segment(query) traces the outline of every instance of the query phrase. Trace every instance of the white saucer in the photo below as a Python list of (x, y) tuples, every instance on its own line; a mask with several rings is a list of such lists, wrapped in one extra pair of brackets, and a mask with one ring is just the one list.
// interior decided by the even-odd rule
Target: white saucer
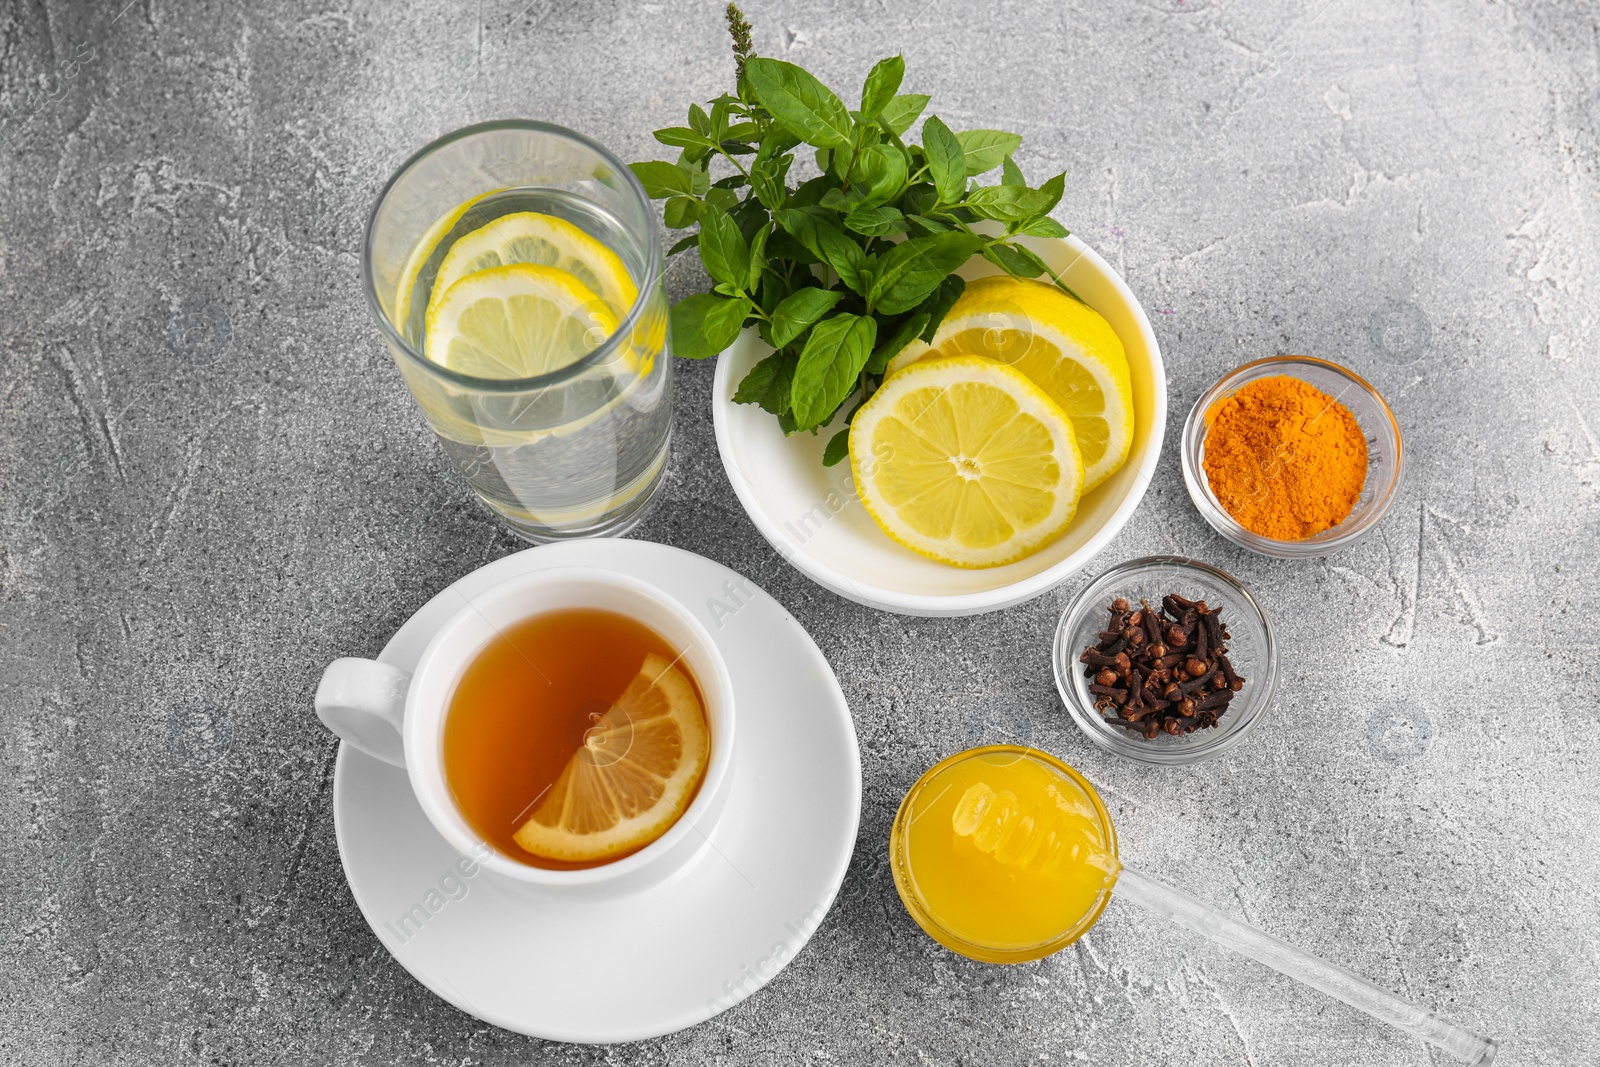
[[(909, 615), (954, 616), (993, 611), (1029, 600), (1055, 587), (1099, 553), (1128, 522), (1150, 482), (1158, 462), (1166, 420), (1166, 381), (1158, 343), (1144, 310), (1118, 273), (1075, 235), (1062, 239), (1021, 239), (1112, 326), (1125, 348), (1131, 374), (1135, 427), (1129, 458), (1122, 468), (1080, 501), (1077, 516), (1064, 534), (1029, 557), (1003, 566), (979, 569), (956, 568), (921, 556), (887, 538), (860, 503), (848, 462), (827, 469), (821, 462), (825, 445), (841, 424), (785, 438), (775, 418), (757, 406), (734, 403), (733, 396), (748, 370), (771, 351), (750, 329), (719, 357), (713, 389), (713, 418), (720, 456), (738, 498), (757, 529), (794, 566), (817, 583), (846, 598), (871, 607)], [(992, 265), (976, 257), (958, 272), (967, 279), (997, 273)]]
[(607, 901), (519, 897), (481, 873), (461, 879), (456, 854), (436, 833), (413, 798), (405, 773), (341, 744), (333, 783), (337, 841), (347, 878), (361, 912), (390, 953), (425, 986), (458, 1008), (498, 1027), (542, 1038), (591, 1043), (639, 1040), (673, 1032), (709, 1018), (760, 989), (801, 949), (832, 903), (853, 852), (861, 805), (860, 760), (852, 719), (835, 676), (808, 634), (775, 600), (733, 571), (683, 550), (641, 541), (604, 539), (537, 547), (503, 558), (464, 577), (425, 605), (391, 639), (378, 659), (409, 671), (436, 630), (464, 600), (510, 576), (553, 566), (597, 566), (647, 579), (691, 608), (711, 631), (731, 673), (739, 719), (728, 807), (701, 854), (670, 881), (636, 895)]

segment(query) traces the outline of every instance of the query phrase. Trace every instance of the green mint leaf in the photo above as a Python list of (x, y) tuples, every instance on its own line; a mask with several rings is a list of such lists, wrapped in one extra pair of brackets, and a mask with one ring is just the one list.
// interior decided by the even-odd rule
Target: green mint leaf
[(906, 182), (908, 174), (907, 153), (892, 145), (878, 144), (866, 148), (857, 159), (856, 172), (858, 187), (864, 187), (864, 203), (870, 206), (883, 205), (897, 198)]
[[(762, 323), (770, 327), (770, 316), (779, 304), (801, 285), (794, 283), (787, 275), (793, 268), (789, 263), (777, 262), (783, 258), (770, 252), (774, 238), (783, 239), (788, 237), (774, 225), (768, 231), (765, 250), (768, 267), (763, 273), (759, 283), (759, 290), (754, 296), (760, 309), (769, 318)], [(814, 280), (808, 276), (802, 284), (809, 283), (814, 284)]]
[(1063, 225), (1048, 217), (1043, 217), (1032, 220), (1017, 230), (1018, 235), (1023, 235), (1042, 238), (1066, 238), (1070, 233)]
[(861, 99), (861, 116), (867, 121), (877, 118), (894, 97), (904, 76), (905, 64), (902, 56), (897, 55), (880, 60), (869, 73), (865, 81)]
[(706, 203), (701, 210), (701, 226), (700, 255), (707, 272), (714, 280), (738, 288), (744, 288), (749, 273), (750, 259), (749, 247), (739, 228), (726, 212), (714, 205)]
[(882, 374), (894, 357), (923, 332), (927, 325), (929, 316), (926, 312), (919, 312), (909, 316), (888, 338), (877, 345), (865, 368), (869, 373)]
[(870, 283), (865, 254), (860, 245), (839, 230), (831, 227), (820, 230), (824, 261), (835, 271), (846, 287), (856, 293), (864, 296)]
[(828, 467), (835, 466), (847, 457), (849, 453), (849, 429), (847, 425), (832, 436), (825, 447), (823, 458), (823, 466)]
[(693, 179), (688, 169), (667, 161), (646, 161), (629, 164), (630, 168), (644, 187), (648, 196), (653, 199), (661, 199), (675, 195), (690, 194), (693, 190)]
[[(900, 199), (897, 205), (906, 214), (928, 215), (937, 208), (938, 195), (932, 184), (925, 181), (920, 181), (911, 185)], [(910, 168), (914, 171), (920, 164), (913, 161)]]
[(712, 188), (705, 194), (704, 202), (725, 212), (731, 212), (740, 202), (740, 198), (734, 190), (726, 188)]
[(766, 397), (766, 387), (771, 386), (774, 374), (778, 374), (778, 369), (782, 362), (781, 354), (775, 352), (751, 368), (739, 382), (739, 387), (733, 393), (733, 403), (761, 403)]
[(802, 143), (799, 139), (780, 127), (772, 126), (761, 139), (759, 154), (762, 158), (774, 158), (790, 153)]
[(687, 236), (674, 243), (667, 253), (669, 257), (687, 249), (697, 246), (699, 241), (699, 234), (695, 233)]
[[(714, 124), (701, 106), (692, 102), (689, 106), (689, 117), (692, 130), (703, 135), (710, 135), (714, 129)], [(723, 114), (726, 115), (726, 105), (723, 105)], [(658, 131), (657, 136), (659, 138), (662, 131)]]
[(841, 213), (847, 213), (865, 200), (865, 194), (855, 189), (847, 191), (836, 187), (825, 192), (819, 202), (820, 206)]
[(949, 225), (942, 221), (919, 215), (907, 215), (906, 220), (910, 229), (922, 234), (929, 234), (945, 232), (951, 229)]
[(824, 424), (854, 390), (861, 371), (871, 354), (876, 334), (876, 323), (874, 318), (843, 313), (823, 320), (815, 325), (799, 357), (791, 390), (793, 414), (798, 429), (809, 429)]
[(760, 227), (749, 243), (749, 265), (745, 288), (752, 292), (756, 290), (761, 280), (762, 275), (766, 268), (767, 260), (765, 249), (773, 227), (770, 221)]
[(867, 288), (866, 264), (865, 255), (859, 244), (835, 227), (830, 225), (819, 227), (818, 234), (822, 260), (835, 271), (846, 286), (856, 293), (864, 295)]
[(716, 189), (720, 188), (725, 189), (736, 189), (748, 184), (748, 180), (745, 175), (736, 173), (718, 180), (712, 183), (711, 188)]
[(1046, 192), (1016, 186), (998, 185), (975, 189), (967, 197), (968, 206), (981, 217), (1006, 222), (1021, 222), (1043, 214), (1050, 209), (1050, 197)]
[(1026, 186), (1026, 179), (1022, 172), (1011, 157), (1007, 156), (1002, 163), (1002, 175), (1001, 184), (1009, 186)]
[(775, 352), (755, 364), (740, 383), (733, 398), (736, 403), (759, 405), (771, 414), (781, 414), (789, 410), (789, 400), (795, 357), (789, 353)]
[(897, 314), (910, 310), (934, 292), (944, 278), (957, 269), (983, 245), (983, 239), (959, 230), (907, 239), (890, 250), (882, 259), (868, 297), (869, 307), (883, 314)]
[(741, 297), (720, 301), (716, 306), (708, 309), (703, 321), (705, 340), (719, 351), (731, 346), (739, 335), (746, 319), (750, 314), (754, 305), (749, 299)]
[(700, 202), (692, 197), (677, 195), (667, 199), (664, 209), (664, 222), (667, 227), (673, 229), (682, 229), (694, 224), (699, 218)]
[(657, 141), (670, 146), (683, 148), (696, 146), (710, 148), (715, 147), (716, 142), (702, 132), (686, 127), (669, 127), (655, 131), (654, 136)]
[(755, 197), (747, 197), (727, 212), (747, 242), (754, 239), (756, 232), (770, 220), (770, 216)]
[(924, 124), (922, 131), (923, 149), (940, 204), (953, 204), (962, 201), (966, 188), (966, 173), (965, 154), (958, 139), (937, 116), (930, 116)]
[(867, 236), (878, 236), (894, 232), (906, 232), (906, 227), (901, 212), (896, 208), (888, 206), (873, 207), (864, 204), (849, 212), (843, 220), (846, 228)]
[(1051, 178), (1041, 185), (1039, 190), (1045, 197), (1048, 205), (1037, 214), (1046, 214), (1057, 206), (1064, 192), (1065, 173), (1063, 172)]
[(782, 229), (795, 238), (821, 260), (822, 254), (817, 235), (818, 227), (830, 224), (836, 214), (818, 206), (796, 206), (783, 208), (774, 213), (774, 218)]
[(852, 123), (848, 110), (836, 95), (811, 74), (798, 66), (779, 60), (754, 56), (745, 65), (746, 77), (760, 104), (790, 132), (808, 144), (821, 148), (837, 148), (849, 145)]
[(792, 383), (799, 356), (791, 352), (780, 353), (781, 359), (779, 373), (775, 375), (768, 389), (767, 396), (761, 406), (769, 412), (779, 416), (780, 425), (786, 435), (794, 432), (795, 428), (792, 406)]
[(745, 297), (729, 299), (710, 293), (689, 296), (672, 307), (670, 318), (672, 349), (675, 354), (684, 358), (701, 359), (715, 356), (733, 343), (753, 305)]
[(770, 259), (778, 259), (790, 261), (794, 264), (803, 266), (820, 262), (820, 258), (785, 230), (774, 230), (768, 240), (767, 252)]
[(923, 302), (917, 311), (928, 314), (928, 322), (921, 335), (921, 340), (931, 344), (946, 315), (963, 293), (965, 288), (965, 281), (959, 276), (953, 274), (943, 279), (934, 293)]
[(962, 147), (965, 157), (967, 177), (980, 175), (1001, 165), (1022, 142), (1022, 136), (996, 130), (980, 129), (960, 132), (955, 135)]
[(770, 343), (777, 348), (784, 348), (835, 306), (845, 295), (842, 291), (807, 287), (799, 290), (784, 299), (773, 312)]
[(755, 122), (743, 121), (730, 126), (718, 138), (719, 142), (734, 141), (751, 141), (760, 135), (760, 127)]
[(1032, 252), (1020, 246), (998, 243), (989, 246), (983, 250), (984, 258), (1000, 267), (1008, 273), (1018, 277), (1035, 278), (1044, 273), (1046, 269), (1045, 264)]
[(761, 205), (771, 211), (776, 210), (783, 205), (789, 195), (785, 184), (787, 173), (793, 162), (793, 155), (783, 155), (773, 158), (759, 153), (751, 168), (751, 185)]
[(898, 136), (903, 136), (916, 121), (930, 101), (930, 97), (922, 94), (901, 94), (893, 97), (883, 108), (877, 119), (878, 125)]
[(790, 196), (787, 206), (795, 208), (816, 206), (827, 190), (834, 187), (835, 183), (828, 176), (821, 176), (807, 180), (800, 184)]
[(833, 213), (814, 206), (794, 206), (773, 211), (773, 218), (784, 231), (811, 250), (812, 255), (822, 259), (822, 252), (816, 241), (816, 228), (829, 218)]
[(855, 292), (863, 294), (866, 287), (863, 277), (865, 255), (859, 244), (834, 225), (835, 213), (820, 207), (786, 208), (777, 212), (777, 220), (780, 226), (837, 273), (846, 286)]

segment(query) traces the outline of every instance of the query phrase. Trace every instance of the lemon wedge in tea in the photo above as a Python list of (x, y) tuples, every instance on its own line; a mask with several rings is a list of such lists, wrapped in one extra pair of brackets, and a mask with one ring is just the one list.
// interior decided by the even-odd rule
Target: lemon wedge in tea
[(646, 656), (636, 677), (586, 733), (582, 744), (516, 835), (515, 842), (532, 855), (569, 862), (595, 861), (619, 857), (651, 843), (673, 825), (692, 800), (708, 761), (710, 744), (704, 711), (692, 682), (681, 668), (654, 653)]

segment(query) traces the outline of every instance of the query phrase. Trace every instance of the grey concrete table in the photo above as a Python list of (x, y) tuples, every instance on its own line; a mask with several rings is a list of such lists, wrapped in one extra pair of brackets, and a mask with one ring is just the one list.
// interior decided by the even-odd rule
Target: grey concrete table
[[(900, 907), (882, 858), (887, 827), (904, 789), (938, 757), (974, 743), (1023, 738), (1067, 757), (1104, 789), (1132, 861), (1504, 1041), (1504, 1064), (1591, 1064), (1600, 1059), (1599, 732), (1600, 550), (1600, 14), (1592, 3), (1313, 0), (1291, 8), (1198, 0), (975, 4), (933, 0), (815, 6), (750, 2), (759, 50), (802, 62), (850, 93), (875, 58), (903, 48), (909, 80), (951, 124), (1015, 129), (1029, 174), (1069, 173), (1059, 217), (1119, 268), (1149, 310), (1170, 367), (1169, 449), (1142, 508), (1099, 562), (1177, 550), (1227, 567), (1260, 594), (1278, 624), (1286, 668), (1275, 718), (1229, 758), (1174, 772), (1129, 765), (1091, 749), (1060, 712), (1046, 653), (1054, 620), (1086, 575), (1026, 606), (971, 620), (907, 620), (844, 603), (792, 571), (750, 526), (718, 464), (709, 422), (710, 366), (683, 365), (667, 498), (638, 535), (700, 552), (753, 576), (809, 627), (839, 675), (857, 720), (866, 789), (859, 843), (840, 898), (810, 945), (767, 989), (717, 1019), (665, 1040), (606, 1050), (543, 1044), (482, 1025), (431, 996), (387, 955), (355, 909), (337, 858), (329, 799), (335, 746), (309, 708), (320, 667), (337, 654), (371, 655), (411, 611), (460, 574), (520, 547), (472, 503), (423, 424), (367, 317), (358, 285), (358, 238), (377, 188), (407, 153), (449, 128), (494, 116), (538, 116), (588, 132), (630, 159), (657, 154), (648, 132), (726, 88), (731, 74), (716, 4), (694, 0), (592, 4), (490, 0), (449, 10), (363, 1), (211, 7), (144, 0), (18, 3), (0, 8), (0, 710), (0, 1062), (7, 1064), (1015, 1063), (1328, 1065), (1429, 1064), (1428, 1051), (1354, 1012), (1118, 904), (1073, 948), (1033, 965), (997, 969), (954, 958), (921, 934)], [(1397, 408), (1415, 464), (1382, 534), (1337, 559), (1291, 565), (1241, 553), (1210, 533), (1186, 499), (1170, 442), (1189, 402), (1237, 362), (1283, 351), (1328, 355), (1371, 377)], [(668, 274), (675, 297), (705, 287), (698, 265), (681, 256)]]

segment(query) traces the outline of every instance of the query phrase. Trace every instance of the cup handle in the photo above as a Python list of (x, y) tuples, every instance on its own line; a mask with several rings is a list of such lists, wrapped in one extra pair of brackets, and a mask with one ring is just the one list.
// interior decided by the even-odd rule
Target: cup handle
[(362, 752), (400, 768), (406, 767), (402, 729), (410, 675), (384, 663), (360, 658), (339, 658), (325, 669), (315, 696), (315, 709), (318, 717), (327, 728)]

